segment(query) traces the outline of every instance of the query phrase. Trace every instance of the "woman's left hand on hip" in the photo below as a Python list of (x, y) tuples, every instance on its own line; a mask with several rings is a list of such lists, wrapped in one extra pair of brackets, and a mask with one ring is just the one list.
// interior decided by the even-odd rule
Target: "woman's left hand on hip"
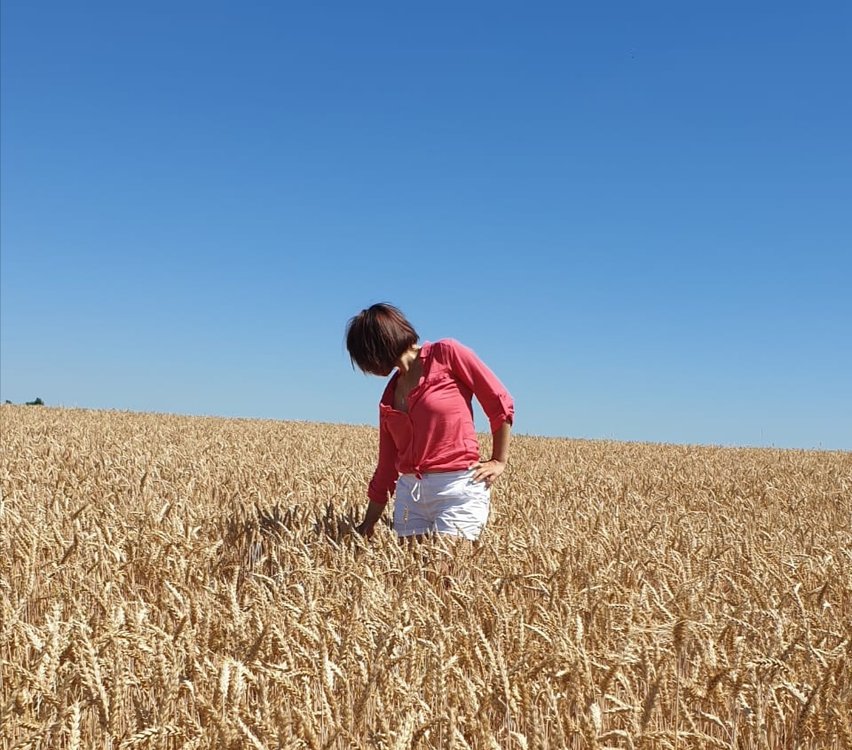
[(484, 481), (486, 487), (490, 488), (495, 481), (504, 471), (506, 464), (494, 459), (477, 462), (469, 468), (474, 471), (472, 481), (477, 482)]

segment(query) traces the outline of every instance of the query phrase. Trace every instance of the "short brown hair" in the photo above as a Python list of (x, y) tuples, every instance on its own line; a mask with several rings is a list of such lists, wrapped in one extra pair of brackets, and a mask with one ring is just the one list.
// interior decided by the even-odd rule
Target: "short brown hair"
[(392, 369), (403, 353), (420, 340), (417, 332), (399, 309), (387, 303), (377, 303), (365, 309), (349, 320), (346, 329), (346, 344), (352, 363), (357, 366), (364, 372), (374, 374), (384, 374)]

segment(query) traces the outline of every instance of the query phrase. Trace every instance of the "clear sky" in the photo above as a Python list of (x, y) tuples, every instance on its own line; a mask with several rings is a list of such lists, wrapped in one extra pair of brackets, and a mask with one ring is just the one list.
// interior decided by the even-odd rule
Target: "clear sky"
[(369, 303), (386, 300), (401, 306), (426, 340), (455, 337), (475, 349), (515, 396), (519, 433), (622, 440), (852, 449), (852, 5), (848, 2), (579, 3), (433, 2), (29, 2), (4, 0), (2, 7), (2, 226), (0, 230), (0, 398), (19, 403), (39, 396), (50, 405), (375, 424), (382, 381), (352, 371), (342, 339), (346, 320)]

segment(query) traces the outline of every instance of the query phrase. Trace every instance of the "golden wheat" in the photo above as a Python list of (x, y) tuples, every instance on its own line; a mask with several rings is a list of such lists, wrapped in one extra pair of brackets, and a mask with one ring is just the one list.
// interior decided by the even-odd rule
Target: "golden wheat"
[(510, 466), (496, 489), (490, 524), (479, 546), (402, 545), (383, 527), (369, 544), (352, 535), (376, 453), (376, 432), (364, 427), (3, 406), (0, 481), (0, 748), (606, 748), (848, 748), (852, 737), (852, 455), (844, 453), (693, 447), (516, 437)]

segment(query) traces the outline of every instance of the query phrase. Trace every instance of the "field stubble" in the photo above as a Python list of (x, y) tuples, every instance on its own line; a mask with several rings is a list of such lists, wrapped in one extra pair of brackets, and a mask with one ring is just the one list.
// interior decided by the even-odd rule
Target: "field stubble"
[[(409, 550), (383, 526), (368, 545), (348, 532), (362, 510), (376, 451), (376, 432), (364, 427), (3, 406), (0, 478), (0, 748), (689, 748), (851, 748), (852, 706), (852, 453), (732, 449), (515, 437), (510, 468), (496, 487), (489, 527), (480, 545), (453, 550), (432, 542)], [(440, 574), (451, 567), (451, 586)]]

